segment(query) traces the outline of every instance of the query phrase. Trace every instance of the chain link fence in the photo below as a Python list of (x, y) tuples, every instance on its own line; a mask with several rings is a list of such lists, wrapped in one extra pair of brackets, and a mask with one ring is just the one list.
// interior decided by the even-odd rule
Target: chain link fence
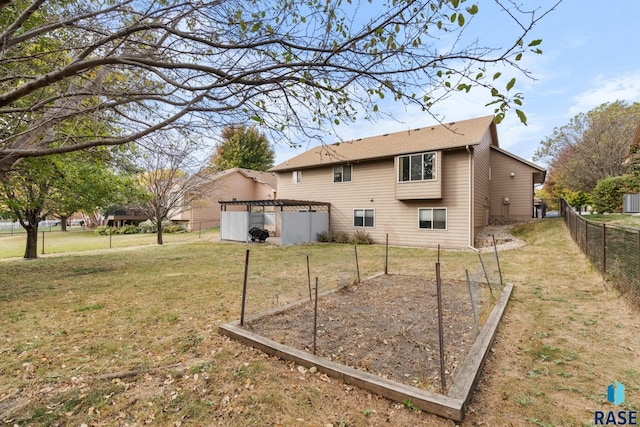
[(581, 216), (562, 198), (560, 211), (573, 239), (590, 261), (593, 266), (602, 274), (605, 280), (613, 285), (635, 308), (640, 309), (640, 230), (627, 227), (592, 222)]

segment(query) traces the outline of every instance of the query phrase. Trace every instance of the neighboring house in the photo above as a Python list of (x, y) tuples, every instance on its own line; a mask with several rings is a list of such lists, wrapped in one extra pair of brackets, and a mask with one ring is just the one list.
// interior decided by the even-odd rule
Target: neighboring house
[[(240, 168), (233, 168), (221, 172), (215, 173), (205, 180), (203, 192), (206, 196), (192, 204), (191, 208), (186, 209), (171, 217), (172, 221), (184, 224), (188, 229), (196, 231), (200, 229), (215, 227), (220, 225), (221, 208), (218, 202), (224, 200), (272, 200), (276, 198), (277, 176), (271, 172), (263, 172)], [(229, 210), (243, 210), (244, 206), (230, 207)]]
[(137, 225), (146, 220), (148, 218), (143, 211), (138, 209), (122, 207), (114, 207), (106, 212), (103, 219), (103, 224), (112, 227), (120, 228), (125, 225)]
[(388, 235), (390, 243), (398, 245), (425, 246), (449, 248), (466, 248), (474, 245), (477, 234), (485, 225), (529, 219), (534, 216), (534, 185), (544, 183), (546, 170), (499, 148), (497, 132), (491, 116), (317, 147), (272, 168), (278, 177), (278, 198), (330, 202), (330, 231), (354, 232), (360, 229), (368, 232), (377, 243), (383, 243)]

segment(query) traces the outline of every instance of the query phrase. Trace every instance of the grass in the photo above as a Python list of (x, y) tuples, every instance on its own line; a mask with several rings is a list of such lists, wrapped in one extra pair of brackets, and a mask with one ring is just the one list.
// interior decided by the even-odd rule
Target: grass
[(613, 214), (609, 214), (605, 215), (601, 214), (594, 214), (584, 215), (584, 218), (588, 220), (593, 222), (600, 223), (612, 224), (640, 229), (640, 216), (628, 214), (617, 213)]
[[(156, 234), (148, 234), (142, 233), (138, 234), (105, 236), (97, 235), (93, 230), (79, 229), (62, 232), (48, 227), (38, 232), (38, 255), (47, 254), (78, 252), (93, 250), (99, 250), (156, 244)], [(13, 235), (7, 234), (0, 234), (0, 258), (24, 257), (26, 238), (26, 233), (14, 233)], [(188, 242), (202, 238), (211, 238), (218, 235), (219, 229), (213, 228), (201, 232), (183, 233), (163, 233), (163, 242), (168, 243)]]
[[(318, 374), (301, 373), (293, 363), (281, 361), (218, 335), (216, 326), (239, 318), (246, 249), (250, 249), (247, 312), (251, 313), (308, 296), (306, 257), (310, 260), (312, 278), (318, 277), (321, 291), (354, 280), (354, 246), (329, 244), (301, 245), (285, 248), (217, 242), (212, 234), (205, 238), (133, 247), (45, 257), (27, 262), (20, 259), (0, 260), (0, 422), (12, 425), (228, 425), (401, 425), (452, 426), (450, 422), (421, 411), (413, 411), (409, 403), (395, 403)], [(606, 386), (617, 379), (626, 385), (629, 404), (639, 401), (640, 375), (633, 361), (640, 342), (638, 314), (631, 311), (596, 275), (570, 240), (561, 220), (549, 219), (518, 227), (516, 234), (529, 242), (524, 248), (500, 253), (505, 280), (517, 285), (463, 425), (579, 425), (593, 421), (593, 411), (606, 409)], [(432, 275), (437, 254), (430, 249), (390, 248), (389, 272)], [(477, 270), (477, 255), (463, 251), (441, 252), (442, 276), (463, 277), (465, 269)], [(384, 249), (376, 245), (358, 247), (361, 275), (365, 277), (383, 270)], [(419, 290), (406, 290), (414, 298), (424, 297)], [(7, 238), (0, 238), (2, 251)]]

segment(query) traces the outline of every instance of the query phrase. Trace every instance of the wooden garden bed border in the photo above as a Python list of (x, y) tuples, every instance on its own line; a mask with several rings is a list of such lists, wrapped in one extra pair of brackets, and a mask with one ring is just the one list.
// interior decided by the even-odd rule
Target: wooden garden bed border
[[(458, 422), (463, 420), (466, 409), (495, 336), (499, 324), (514, 286), (510, 283), (505, 285), (500, 298), (477, 337), (469, 353), (455, 375), (453, 383), (447, 395), (440, 394), (399, 383), (331, 361), (274, 341), (240, 327), (238, 321), (219, 326), (218, 332), (240, 342), (282, 359), (291, 361), (308, 368), (316, 366), (318, 371), (392, 400), (402, 403), (409, 399), (414, 406), (423, 410)], [(249, 320), (253, 320), (272, 315), (309, 301), (305, 299), (279, 308), (266, 311), (253, 316)], [(372, 279), (385, 273), (381, 273), (364, 280)]]

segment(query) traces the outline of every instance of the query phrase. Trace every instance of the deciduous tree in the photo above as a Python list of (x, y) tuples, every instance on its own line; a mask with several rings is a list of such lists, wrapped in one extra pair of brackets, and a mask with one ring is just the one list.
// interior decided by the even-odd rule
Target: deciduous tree
[(626, 171), (625, 161), (629, 154), (629, 148), (640, 119), (640, 103), (631, 104), (621, 101), (606, 103), (586, 113), (581, 113), (572, 118), (569, 123), (554, 130), (551, 136), (542, 141), (541, 146), (535, 153), (534, 159), (548, 162), (550, 166), (549, 179), (553, 181), (561, 188), (588, 193), (592, 192), (601, 179), (623, 175)]
[(145, 214), (157, 227), (157, 241), (158, 245), (163, 245), (163, 229), (162, 222), (181, 211), (190, 207), (195, 202), (211, 192), (215, 191), (215, 185), (207, 179), (208, 175), (204, 164), (194, 156), (196, 145), (183, 135), (172, 133), (160, 132), (139, 142), (136, 149), (140, 170), (139, 180), (144, 195), (133, 207), (142, 210)]
[[(463, 0), (350, 0), (207, 0), (145, 1), (16, 0), (0, 3), (0, 173), (6, 173), (20, 159), (73, 151), (101, 145), (117, 145), (135, 141), (160, 129), (185, 128), (211, 133), (210, 129), (253, 120), (264, 129), (286, 135), (287, 141), (331, 131), (338, 123), (355, 120), (358, 110), (371, 118), (380, 113), (379, 101), (384, 97), (419, 106), (437, 118), (434, 106), (451, 92), (485, 88), (493, 99), (498, 121), (513, 106), (523, 122), (522, 95), (515, 90), (516, 76), (529, 75), (519, 62), (530, 53), (540, 53), (540, 40), (532, 35), (534, 27), (559, 1), (546, 10), (533, 1), (530, 10), (506, 0), (494, 0), (503, 17), (500, 26), (503, 31), (498, 47), (480, 39), (471, 25), (482, 7)], [(503, 66), (514, 74), (489, 71), (492, 64)]]
[(77, 152), (62, 155), (28, 158), (18, 164), (0, 180), (0, 205), (4, 205), (12, 216), (16, 218), (27, 233), (27, 238), (24, 258), (37, 258), (38, 226), (41, 221), (51, 215), (87, 210), (91, 212), (100, 206), (117, 200), (123, 179), (108, 168), (103, 162), (88, 153)]

